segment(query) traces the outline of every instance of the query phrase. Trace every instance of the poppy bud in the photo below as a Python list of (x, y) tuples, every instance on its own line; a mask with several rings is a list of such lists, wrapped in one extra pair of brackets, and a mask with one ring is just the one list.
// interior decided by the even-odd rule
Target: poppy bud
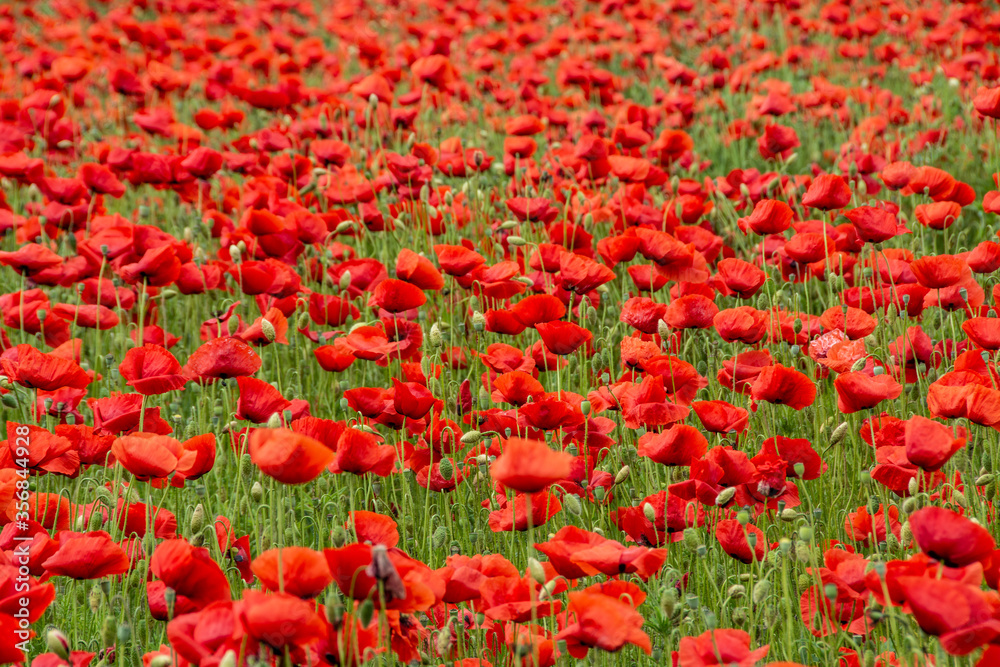
[(805, 543), (799, 542), (795, 545), (794, 557), (796, 561), (804, 563), (810, 562), (812, 553), (809, 547)]
[(229, 251), (230, 257), (232, 262), (237, 265), (241, 264), (242, 260), (242, 252), (238, 245), (229, 245)]
[(67, 660), (69, 656), (69, 642), (65, 635), (60, 630), (53, 628), (46, 633), (46, 645), (49, 652), (54, 653), (64, 660)]
[(526, 246), (527, 242), (524, 238), (520, 236), (516, 236), (512, 235), (507, 237), (507, 241), (508, 245), (516, 247), (521, 247)]
[(90, 591), (88, 595), (88, 604), (92, 612), (96, 614), (100, 608), (103, 597), (100, 587), (95, 585)]
[(337, 225), (334, 230), (334, 235), (342, 234), (346, 233), (354, 228), (354, 225), (352, 221), (343, 221)]
[(197, 504), (192, 513), (189, 523), (189, 532), (193, 534), (198, 533), (204, 528), (205, 522), (205, 511), (203, 505), (199, 503)]
[(955, 490), (952, 495), (952, 501), (956, 504), (963, 508), (968, 508), (968, 502), (965, 496), (961, 491)]
[(669, 618), (673, 615), (676, 608), (677, 600), (677, 590), (673, 587), (668, 587), (662, 593), (660, 599), (660, 608), (664, 615)]
[[(694, 549), (701, 545), (701, 537), (696, 528), (686, 528), (683, 532), (683, 541), (686, 546), (691, 549)], [(647, 502), (646, 507), (652, 507)]]
[(435, 550), (443, 548), (447, 539), (447, 530), (443, 525), (437, 527), (432, 534), (432, 546)]
[(916, 495), (919, 489), (919, 483), (916, 476), (910, 479), (908, 486), (908, 491), (911, 496)]
[(153, 658), (149, 663), (149, 667), (171, 667), (174, 663), (173, 659), (170, 655), (160, 654)]
[(485, 329), (486, 321), (484, 315), (478, 311), (474, 311), (472, 318), (472, 323), (473, 329), (477, 332), (483, 332)]
[(544, 569), (541, 563), (536, 558), (528, 558), (528, 572), (534, 581), (540, 585), (546, 583), (546, 578)]
[(735, 495), (736, 491), (735, 487), (731, 487), (724, 489), (718, 494), (715, 502), (716, 506), (722, 507), (728, 504), (732, 500)]
[(661, 319), (657, 323), (657, 332), (661, 339), (665, 342), (670, 338), (671, 334), (671, 330), (669, 326), (665, 321)]
[(988, 473), (980, 476), (975, 480), (974, 485), (978, 487), (990, 485), (994, 479), (994, 475)]
[(252, 458), (249, 453), (245, 453), (240, 457), (239, 468), (239, 474), (245, 486), (249, 486), (251, 481), (254, 469)]
[(831, 446), (838, 446), (845, 440), (849, 427), (847, 422), (843, 422), (835, 428), (830, 437), (829, 444)]
[(3, 395), (0, 399), (5, 407), (12, 408), (17, 408), (18, 402), (16, 397), (13, 393), (9, 393)]
[(260, 503), (262, 499), (263, 495), (263, 488), (259, 481), (255, 481), (252, 486), (250, 492), (251, 497), (256, 503)]
[(920, 504), (917, 498), (908, 498), (903, 502), (902, 509), (905, 514), (911, 514), (918, 509)]
[(748, 512), (742, 509), (737, 515), (737, 520), (741, 526), (746, 527), (749, 523), (750, 517)]
[[(643, 512), (646, 519), (650, 522), (655, 524), (656, 518), (655, 508), (649, 503), (647, 502), (643, 504)], [(685, 530), (685, 541), (687, 538), (687, 530)]]
[(127, 623), (123, 623), (118, 626), (117, 631), (117, 639), (118, 643), (122, 644), (126, 644), (130, 642), (132, 634), (130, 625)]
[(227, 331), (230, 336), (234, 336), (237, 332), (240, 324), (238, 317), (230, 317), (227, 321)]
[(358, 619), (362, 627), (366, 628), (371, 623), (374, 612), (374, 605), (372, 599), (368, 597), (360, 606), (358, 610)]
[(267, 318), (263, 318), (261, 322), (261, 330), (265, 338), (269, 342), (273, 342), (276, 338), (276, 331), (274, 326)]
[(476, 444), (482, 440), (482, 433), (477, 430), (471, 430), (463, 434), (459, 441), (465, 445), (472, 445)]
[(563, 498), (563, 505), (570, 514), (574, 516), (580, 516), (582, 513), (582, 504), (576, 495), (572, 494), (566, 494)]
[(630, 475), (630, 467), (627, 465), (621, 468), (614, 478), (614, 485), (618, 485), (623, 483), (629, 479)]
[(439, 465), (439, 470), (443, 479), (448, 480), (452, 480), (455, 472), (454, 465), (450, 458), (443, 458)]
[(439, 325), (436, 323), (430, 327), (430, 339), (431, 345), (435, 348), (441, 348), (444, 344), (443, 336)]
[(907, 547), (911, 544), (913, 539), (912, 530), (911, 526), (909, 521), (906, 521), (901, 528), (900, 533), (900, 544)]

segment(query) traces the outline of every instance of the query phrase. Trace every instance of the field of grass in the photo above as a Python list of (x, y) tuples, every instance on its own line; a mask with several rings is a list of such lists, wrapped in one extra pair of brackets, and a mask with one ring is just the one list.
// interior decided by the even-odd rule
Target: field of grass
[(53, 0), (0, 6), (0, 395), (7, 439), (0, 443), (0, 664), (87, 667), (387, 666), (532, 667), (592, 665), (922, 667), (1000, 666), (1000, 527), (995, 512), (1000, 434), (1000, 135), (1000, 6), (998, 2), (604, 0), (600, 2), (192, 0)]

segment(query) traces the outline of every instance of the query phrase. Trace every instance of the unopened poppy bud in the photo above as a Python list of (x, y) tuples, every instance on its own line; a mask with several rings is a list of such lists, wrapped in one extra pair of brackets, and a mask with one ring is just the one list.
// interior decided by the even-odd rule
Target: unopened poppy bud
[(346, 233), (354, 228), (354, 225), (352, 221), (343, 221), (336, 226), (334, 230), (334, 234), (337, 235)]
[(274, 326), (268, 319), (264, 318), (261, 322), (261, 329), (263, 334), (265, 338), (268, 342), (273, 342), (276, 338), (276, 331)]
[(309, 314), (306, 312), (302, 312), (298, 317), (296, 323), (296, 328), (299, 330), (307, 330), (309, 326), (310, 318)]
[(851, 372), (857, 372), (863, 369), (867, 362), (867, 357), (862, 357), (854, 362), (851, 367)]
[(647, 502), (643, 504), (643, 512), (646, 519), (650, 522), (655, 524), (656, 520), (656, 515), (655, 508), (649, 503)]
[(749, 524), (750, 518), (749, 514), (746, 510), (741, 510), (737, 515), (737, 520), (740, 525), (745, 527)]
[(544, 584), (546, 581), (545, 571), (541, 563), (536, 558), (528, 558), (528, 572), (534, 581), (539, 584)]
[(587, 416), (591, 413), (592, 409), (592, 403), (588, 400), (585, 399), (580, 402), (580, 410), (583, 415)]
[(127, 644), (130, 642), (132, 634), (131, 627), (128, 623), (121, 623), (117, 629), (117, 641), (121, 644)]
[(49, 652), (54, 653), (64, 660), (67, 660), (69, 656), (69, 641), (66, 637), (60, 630), (53, 628), (46, 633), (46, 645)]
[(583, 510), (582, 505), (578, 497), (573, 494), (566, 494), (563, 498), (563, 505), (570, 514), (574, 516), (580, 516)]
[(847, 422), (843, 422), (835, 428), (830, 437), (830, 441), (829, 442), (830, 446), (838, 446), (845, 440), (849, 426)]
[(911, 543), (913, 538), (912, 533), (912, 529), (909, 521), (906, 521), (901, 528), (900, 533), (900, 544), (904, 546), (909, 546)]
[(205, 527), (205, 511), (203, 505), (199, 503), (196, 506), (193, 511), (189, 521), (189, 532), (193, 534), (198, 533)]
[(627, 464), (619, 470), (614, 479), (614, 485), (618, 485), (623, 483), (629, 479), (630, 475), (630, 468)]
[(235, 264), (239, 265), (242, 260), (242, 252), (238, 245), (229, 245), (229, 250), (231, 261)]
[(802, 526), (799, 530), (799, 539), (807, 543), (811, 543), (813, 538), (813, 530), (811, 526)]
[(443, 336), (439, 325), (436, 323), (431, 326), (430, 333), (430, 343), (435, 348), (441, 348), (444, 343)]
[(439, 470), (441, 475), (444, 480), (452, 480), (455, 472), (454, 464), (450, 458), (443, 458), (439, 465)]
[(908, 483), (908, 491), (911, 496), (916, 494), (919, 489), (919, 483), (916, 477), (912, 477)]
[(460, 439), (461, 443), (465, 445), (472, 445), (476, 444), (482, 440), (482, 433), (477, 430), (470, 430), (462, 435)]
[(472, 318), (472, 325), (474, 330), (478, 332), (483, 332), (485, 329), (486, 321), (484, 315), (478, 311), (474, 311)]
[(88, 594), (88, 605), (93, 613), (97, 613), (100, 608), (103, 598), (103, 594), (99, 586), (96, 585), (91, 588)]
[(281, 414), (276, 412), (271, 415), (268, 419), (267, 424), (267, 428), (273, 429), (277, 429), (281, 428)]
[(683, 543), (689, 548), (694, 549), (701, 545), (701, 536), (697, 529), (693, 528), (686, 528), (683, 532)]
[(722, 507), (726, 505), (734, 498), (736, 491), (735, 487), (724, 488), (717, 496), (715, 504), (720, 507)]
[(245, 453), (241, 455), (239, 465), (239, 474), (245, 486), (249, 486), (251, 482), (254, 470), (254, 465), (251, 457), (249, 453)]
[(238, 331), (239, 325), (240, 323), (238, 317), (230, 317), (227, 321), (227, 331), (230, 336), (234, 336)]
[(809, 546), (801, 542), (795, 544), (794, 556), (796, 561), (804, 563), (808, 563), (811, 558), (811, 552)]
[(359, 622), (363, 628), (367, 628), (371, 622), (374, 614), (374, 605), (372, 599), (368, 597), (360, 606), (358, 610), (358, 616)]
[(526, 245), (527, 241), (523, 237), (519, 236), (512, 235), (507, 237), (507, 241), (508, 245), (516, 247), (522, 247)]
[(259, 481), (255, 481), (252, 486), (250, 492), (251, 497), (256, 503), (260, 503), (262, 499), (263, 495), (263, 487)]
[(671, 330), (668, 324), (663, 320), (659, 320), (657, 323), (657, 332), (661, 339), (665, 341), (669, 339), (671, 335)]
[(771, 589), (771, 583), (765, 579), (756, 583), (752, 590), (752, 599), (754, 603), (758, 605), (763, 603), (767, 598)]
[(965, 496), (961, 491), (955, 490), (952, 494), (952, 501), (956, 504), (963, 508), (968, 508), (968, 502)]
[(805, 465), (801, 462), (797, 462), (792, 466), (796, 476), (800, 478), (804, 475), (805, 471)]
[(175, 663), (170, 655), (160, 654), (150, 660), (149, 667), (170, 667)]
[(18, 402), (16, 396), (12, 393), (8, 393), (1, 396), (0, 401), (5, 407), (12, 408), (17, 408)]
[(902, 505), (902, 509), (905, 514), (910, 514), (919, 509), (919, 501), (915, 498), (910, 497), (905, 500)]
[(980, 476), (975, 480), (974, 485), (978, 487), (986, 486), (992, 483), (994, 479), (994, 475), (988, 473)]
[(446, 528), (443, 526), (439, 526), (433, 531), (431, 540), (432, 544), (432, 547), (436, 550), (444, 548), (448, 536)]

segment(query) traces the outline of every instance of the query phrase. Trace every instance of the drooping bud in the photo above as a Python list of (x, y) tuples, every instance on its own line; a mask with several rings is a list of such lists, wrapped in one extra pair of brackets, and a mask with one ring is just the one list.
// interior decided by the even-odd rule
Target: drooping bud
[(64, 660), (68, 660), (70, 649), (69, 641), (66, 637), (60, 630), (53, 628), (47, 632), (45, 638), (48, 651), (57, 655)]

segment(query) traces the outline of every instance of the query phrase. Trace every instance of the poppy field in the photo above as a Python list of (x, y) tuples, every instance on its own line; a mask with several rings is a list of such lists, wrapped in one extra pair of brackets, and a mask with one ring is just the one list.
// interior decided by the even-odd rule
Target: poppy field
[(38, 667), (549, 666), (993, 667), (1000, 664), (1000, 521), (996, 518), (1000, 448), (1000, 3), (898, 0), (525, 0), (220, 0), (21, 0), (0, 5), (0, 406), (0, 663)]

